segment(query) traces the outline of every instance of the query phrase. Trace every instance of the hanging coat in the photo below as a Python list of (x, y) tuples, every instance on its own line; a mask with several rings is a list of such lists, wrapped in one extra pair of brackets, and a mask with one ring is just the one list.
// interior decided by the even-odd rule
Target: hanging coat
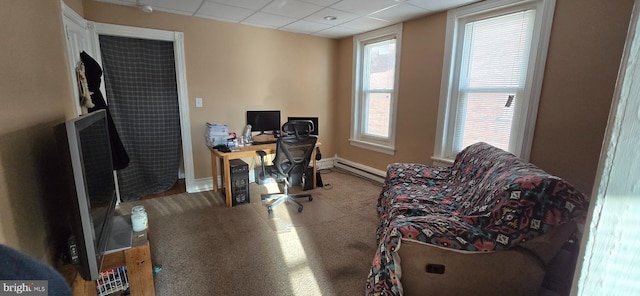
[(82, 51), (80, 55), (81, 60), (84, 65), (87, 82), (89, 91), (92, 92), (91, 97), (94, 107), (88, 109), (89, 113), (102, 109), (106, 110), (112, 155), (113, 164), (116, 171), (127, 167), (129, 163), (129, 157), (124, 147), (114, 124), (108, 107), (100, 91), (101, 77), (103, 73), (99, 64), (90, 56), (86, 52)]

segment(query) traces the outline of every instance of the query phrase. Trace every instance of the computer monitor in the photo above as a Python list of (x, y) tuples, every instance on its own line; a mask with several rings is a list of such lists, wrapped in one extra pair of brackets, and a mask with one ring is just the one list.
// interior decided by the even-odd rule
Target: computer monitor
[(277, 131), (281, 130), (280, 111), (273, 110), (271, 111), (246, 111), (246, 121), (248, 125), (251, 125), (252, 132), (256, 131), (261, 133)]
[(309, 134), (313, 135), (318, 136), (318, 117), (288, 117), (287, 121), (298, 120), (310, 120), (312, 121), (314, 125), (314, 130)]

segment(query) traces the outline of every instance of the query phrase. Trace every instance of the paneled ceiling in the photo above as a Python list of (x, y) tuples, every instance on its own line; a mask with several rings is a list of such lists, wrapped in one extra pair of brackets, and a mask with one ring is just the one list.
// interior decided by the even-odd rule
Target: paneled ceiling
[(172, 13), (267, 28), (331, 38), (340, 38), (354, 35), (437, 12), (469, 4), (480, 0), (301, 0), (95, 0), (102, 2), (138, 7), (142, 9)]

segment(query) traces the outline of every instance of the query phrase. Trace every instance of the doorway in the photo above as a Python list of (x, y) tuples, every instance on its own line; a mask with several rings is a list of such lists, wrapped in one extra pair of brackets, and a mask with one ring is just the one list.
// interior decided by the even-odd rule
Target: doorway
[(180, 122), (173, 42), (167, 41), (104, 35), (99, 35), (100, 50), (102, 58), (105, 88), (111, 114), (121, 139), (130, 159), (129, 165), (125, 168), (118, 170), (117, 176), (121, 201), (137, 200), (147, 195), (165, 192), (174, 187), (179, 178), (181, 165), (181, 151)]
[[(99, 40), (99, 35), (116, 36), (173, 42), (173, 45), (178, 103), (182, 161), (184, 178), (184, 187), (187, 192), (195, 192), (201, 190), (195, 181), (188, 100), (186, 85), (186, 74), (184, 44), (184, 33), (178, 32), (141, 28), (92, 22), (84, 19), (61, 1), (64, 31), (66, 32), (68, 58), (71, 82), (69, 86), (75, 94), (73, 100), (77, 110), (77, 116), (82, 114), (78, 99), (78, 89), (76, 85), (75, 68), (79, 60), (79, 53), (86, 50), (97, 62), (102, 63)], [(105, 83), (101, 83), (101, 92), (106, 95), (107, 104), (110, 96), (106, 93)], [(120, 197), (118, 192), (119, 202)]]
[[(183, 33), (116, 25), (95, 23), (94, 27), (93, 38), (97, 54), (100, 60), (104, 60), (101, 45), (105, 37), (114, 38), (125, 38), (125, 40), (135, 40), (135, 42), (143, 41), (151, 44), (146, 46), (158, 46), (162, 44), (167, 45), (173, 50), (173, 63), (175, 78), (170, 78), (175, 81), (177, 96), (177, 101), (179, 112), (179, 119), (180, 131), (178, 136), (182, 150), (182, 166), (180, 179), (184, 176), (184, 186), (187, 192), (193, 192), (195, 186), (192, 151), (191, 146), (190, 121), (188, 109), (188, 99), (186, 89), (186, 80), (184, 54)], [(109, 92), (106, 88), (106, 82), (102, 85), (105, 92), (106, 100), (110, 103), (111, 98)], [(155, 75), (155, 69), (143, 71), (148, 75)], [(121, 200), (129, 200), (128, 196), (122, 196)], [(151, 146), (146, 149), (153, 149)], [(137, 115), (134, 112), (132, 116)]]

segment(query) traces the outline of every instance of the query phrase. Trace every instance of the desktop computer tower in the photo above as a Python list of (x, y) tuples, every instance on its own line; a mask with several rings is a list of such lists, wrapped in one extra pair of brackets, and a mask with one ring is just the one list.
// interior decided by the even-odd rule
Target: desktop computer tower
[(231, 179), (231, 185), (232, 205), (234, 206), (239, 204), (248, 203), (250, 202), (249, 183), (249, 168), (248, 164), (240, 159), (229, 160)]
[[(314, 167), (310, 166), (306, 168), (305, 172), (302, 176), (302, 186), (304, 191), (313, 189), (313, 184), (314, 180), (313, 175), (313, 168)], [(320, 172), (316, 171), (315, 177), (316, 181), (316, 187), (324, 187)]]

